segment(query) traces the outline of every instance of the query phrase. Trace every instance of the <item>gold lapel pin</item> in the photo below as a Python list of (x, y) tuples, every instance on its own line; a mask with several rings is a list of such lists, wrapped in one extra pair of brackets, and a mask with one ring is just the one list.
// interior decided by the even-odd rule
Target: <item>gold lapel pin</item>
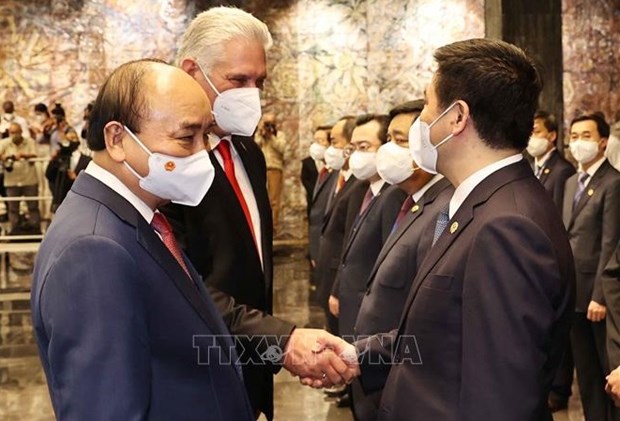
[(545, 168), (543, 172), (544, 174), (548, 174), (552, 171), (548, 168)]
[(593, 196), (594, 192), (594, 189), (589, 189), (587, 193), (589, 197)]
[(417, 212), (420, 208), (419, 205), (415, 204), (417, 205), (415, 205), (411, 208), (411, 212), (413, 213)]
[(450, 227), (450, 233), (453, 234), (457, 231), (459, 225), (458, 222), (454, 222)]

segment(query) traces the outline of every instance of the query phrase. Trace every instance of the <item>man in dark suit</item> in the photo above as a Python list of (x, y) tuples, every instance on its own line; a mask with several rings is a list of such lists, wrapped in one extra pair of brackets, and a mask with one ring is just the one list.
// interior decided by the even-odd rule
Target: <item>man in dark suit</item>
[(181, 70), (163, 63), (143, 60), (118, 67), (103, 85), (93, 108), (89, 145), (94, 152), (93, 161), (75, 183), (55, 217), (40, 247), (33, 276), (32, 307), (34, 327), (56, 417), (61, 420), (164, 419), (205, 420), (253, 419), (232, 339), (193, 266), (181, 253), (165, 220), (157, 209), (169, 200), (198, 203), (213, 180), (213, 169), (204, 150), (203, 138), (211, 123), (209, 100), (197, 83)]
[[(319, 126), (315, 131), (313, 137), (313, 141), (309, 148), (310, 155), (302, 160), (301, 178), (302, 184), (306, 192), (307, 213), (309, 218), (314, 197), (315, 189), (319, 181), (324, 182), (326, 177), (325, 176), (329, 169), (325, 167), (324, 155), (325, 151), (330, 144), (330, 133), (332, 126)], [(321, 174), (321, 180), (318, 179)]]
[(357, 179), (366, 180), (369, 184), (349, 235), (345, 240), (341, 258), (329, 301), (330, 314), (338, 318), (338, 331), (340, 336), (352, 342), (353, 327), (365, 288), (365, 282), (384, 241), (388, 237), (405, 196), (404, 192), (396, 187), (390, 189), (388, 184), (378, 175), (376, 163), (376, 153), (380, 146), (387, 142), (388, 115), (369, 114), (358, 117), (352, 134), (351, 143), (354, 151), (349, 159), (349, 166)]
[[(209, 158), (215, 169), (215, 178), (212, 187), (198, 206), (173, 206), (166, 211), (174, 222), (175, 233), (185, 246), (190, 259), (206, 283), (231, 332), (244, 337), (270, 338), (275, 346), (284, 349), (282, 365), (294, 374), (303, 375), (307, 369), (320, 378), (337, 379), (332, 363), (342, 368), (341, 362), (334, 359), (323, 367), (314, 357), (312, 346), (327, 334), (321, 330), (296, 329), (293, 324), (272, 317), (272, 216), (266, 188), (266, 164), (261, 150), (251, 137), (261, 116), (259, 92), (266, 77), (265, 53), (273, 42), (265, 24), (242, 10), (230, 7), (215, 7), (199, 14), (192, 22), (183, 37), (175, 63), (197, 81), (206, 93), (212, 106), (215, 121), (208, 139)], [(280, 365), (266, 364), (243, 364), (244, 380), (256, 417), (262, 412), (269, 419), (273, 419), (273, 375)], [(243, 358), (248, 357), (248, 350), (269, 344), (269, 340), (259, 340), (258, 344), (239, 342), (239, 352)], [(263, 317), (240, 310), (234, 301), (262, 311)], [(309, 363), (301, 365), (299, 359)]]
[[(545, 111), (539, 110), (535, 113), (532, 133), (528, 142), (527, 151), (534, 159), (534, 171), (536, 176), (551, 196), (559, 211), (562, 212), (565, 181), (575, 173), (575, 169), (560, 153), (556, 148), (558, 125), (555, 116)], [(557, 374), (554, 380), (549, 398), (549, 406), (552, 412), (564, 409), (568, 406), (568, 400), (571, 395), (574, 367), (571, 349), (569, 345)]]
[(603, 391), (605, 377), (609, 371), (605, 349), (605, 318), (607, 309), (600, 276), (611, 257), (620, 238), (620, 174), (609, 163), (604, 156), (609, 130), (609, 126), (601, 115), (595, 113), (576, 117), (570, 124), (570, 152), (579, 164), (579, 172), (567, 180), (564, 194), (563, 216), (575, 259), (576, 281), (576, 302), (571, 341), (584, 412), (586, 420), (610, 420), (609, 411), (619, 414)]
[[(397, 327), (412, 282), (420, 264), (431, 246), (434, 224), (438, 213), (448, 202), (454, 190), (451, 184), (443, 176), (430, 174), (419, 168), (413, 163), (408, 146), (408, 133), (412, 123), (424, 107), (423, 99), (402, 104), (389, 111), (391, 119), (388, 130), (388, 143), (380, 149), (377, 155), (377, 167), (382, 178), (395, 185), (406, 193), (407, 197), (400, 205), (400, 211), (388, 237), (367, 277), (363, 278), (366, 291), (360, 304), (354, 329), (354, 336), (367, 336), (390, 331)], [(366, 394), (356, 378), (352, 384), (354, 414), (357, 420), (376, 420), (381, 394), (381, 390)]]
[[(573, 263), (568, 238), (552, 202), (521, 155), (528, 139), (541, 85), (539, 74), (527, 56), (515, 46), (498, 40), (472, 39), (440, 47), (434, 55), (439, 66), (426, 93), (425, 108), (409, 131), (409, 145), (415, 162), (428, 173), (441, 172), (456, 188), (448, 207), (439, 213), (434, 230), (434, 245), (418, 269), (397, 329), (388, 334), (375, 336), (357, 343), (359, 353), (365, 352), (362, 369), (362, 384), (368, 390), (384, 385), (378, 420), (399, 420), (417, 418), (423, 420), (552, 420), (547, 405), (547, 395), (567, 339), (573, 302)], [(386, 381), (385, 370), (375, 364), (378, 356), (393, 364)]]
[(564, 186), (567, 179), (575, 173), (575, 168), (561, 155), (556, 146), (558, 125), (555, 116), (545, 111), (540, 110), (535, 113), (532, 134), (528, 142), (527, 151), (534, 159), (534, 170), (536, 176), (551, 195), (559, 211), (562, 211), (564, 191)]
[(322, 224), (316, 269), (317, 273), (317, 297), (326, 314), (328, 330), (334, 334), (338, 333), (338, 321), (330, 312), (328, 303), (340, 261), (344, 243), (350, 232), (354, 222), (359, 213), (363, 198), (369, 186), (368, 181), (356, 179), (349, 167), (348, 161), (351, 150), (350, 142), (355, 123), (355, 118), (346, 116), (339, 120), (331, 130), (331, 145), (326, 152), (326, 165), (339, 173), (327, 200), (326, 209)]
[(620, 240), (612, 256), (602, 275), (602, 284), (605, 301), (607, 305), (608, 310), (606, 318), (607, 334), (606, 348), (609, 366), (613, 370), (607, 378), (606, 392), (613, 398), (615, 405), (620, 405)]

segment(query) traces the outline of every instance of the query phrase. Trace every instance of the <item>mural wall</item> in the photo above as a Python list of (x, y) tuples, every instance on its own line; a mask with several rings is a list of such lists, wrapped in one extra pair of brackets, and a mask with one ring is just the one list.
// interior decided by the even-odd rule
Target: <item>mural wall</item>
[(570, 120), (580, 113), (591, 111), (602, 111), (609, 122), (620, 121), (620, 2), (613, 0), (590, 1), (586, 0), (563, 0), (562, 7), (563, 22), (562, 33), (563, 55), (564, 112), (567, 128)]
[[(264, 105), (279, 116), (288, 144), (281, 218), (281, 238), (301, 238), (305, 236), (305, 197), (299, 181), (300, 160), (306, 156), (313, 129), (316, 125), (333, 122), (342, 115), (369, 112), (385, 112), (398, 103), (420, 97), (432, 74), (432, 51), (439, 46), (460, 39), (484, 36), (484, 0), (330, 0), (266, 1), (255, 0), (244, 2), (245, 9), (253, 12), (268, 24), (274, 37), (274, 48), (268, 53), (269, 79), (263, 95)], [(110, 71), (125, 61), (148, 56), (171, 60), (180, 36), (191, 18), (207, 3), (178, 0), (5, 0), (0, 3), (0, 62), (0, 100), (13, 99), (21, 115), (30, 116), (33, 104), (61, 102), (67, 111), (69, 120), (78, 124), (84, 106), (96, 96), (99, 85)]]

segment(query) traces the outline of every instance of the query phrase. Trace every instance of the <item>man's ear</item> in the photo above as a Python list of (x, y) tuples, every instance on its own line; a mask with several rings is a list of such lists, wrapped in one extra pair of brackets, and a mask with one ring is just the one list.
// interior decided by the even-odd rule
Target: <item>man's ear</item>
[(462, 100), (458, 100), (455, 109), (458, 113), (455, 121), (452, 128), (452, 134), (456, 136), (460, 134), (465, 128), (470, 117), (470, 112), (468, 104)]
[(106, 149), (111, 158), (116, 162), (120, 163), (125, 160), (125, 151), (123, 145), (123, 140), (125, 136), (125, 131), (121, 123), (114, 121), (110, 121), (104, 127), (104, 137)]
[(186, 57), (180, 62), (180, 66), (179, 67), (193, 78), (196, 79), (197, 73), (201, 72), (200, 68), (197, 63), (195, 59), (190, 57)]
[(551, 137), (550, 141), (552, 142), (550, 143), (556, 144), (557, 136), (557, 132), (555, 131), (551, 131), (553, 132), (550, 132)]

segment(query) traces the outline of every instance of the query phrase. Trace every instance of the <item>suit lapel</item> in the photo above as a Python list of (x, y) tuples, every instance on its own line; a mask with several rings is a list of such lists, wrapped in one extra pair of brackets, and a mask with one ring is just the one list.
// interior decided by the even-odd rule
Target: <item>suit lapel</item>
[(382, 187), (379, 193), (371, 198), (370, 202), (364, 212), (357, 216), (352, 228), (346, 245), (343, 254), (342, 260), (345, 259), (352, 244), (357, 235), (360, 230), (357, 228), (361, 227), (364, 221), (382, 193), (389, 186), (386, 182)]
[(333, 171), (329, 171), (322, 181), (320, 179), (320, 173), (317, 179), (317, 181), (314, 187), (312, 199), (313, 204), (320, 192), (326, 184), (329, 184), (327, 182), (334, 173)]
[(549, 177), (554, 168), (555, 162), (558, 160), (559, 154), (557, 150), (554, 150), (551, 154), (546, 163), (545, 163), (540, 176), (539, 180), (543, 185)]
[(485, 202), (500, 188), (511, 181), (528, 176), (534, 177), (528, 163), (522, 160), (516, 163), (511, 164), (491, 174), (476, 186), (461, 205), (456, 213), (450, 220), (444, 232), (431, 249), (422, 263), (414, 280), (399, 325), (399, 331), (401, 330), (422, 282), (452, 245), (467, 228), (473, 219), (474, 209)]
[(569, 229), (572, 222), (573, 216), (573, 199), (575, 195), (577, 186), (577, 175), (573, 175), (566, 181), (563, 208), (563, 221), (566, 228)]
[[(571, 221), (570, 225), (572, 226), (576, 218), (586, 205), (592, 196), (593, 197), (595, 195), (599, 185), (604, 177), (608, 169), (609, 165), (607, 159), (603, 163), (594, 174), (592, 178), (586, 187), (579, 201), (576, 205), (572, 213)], [(574, 198), (574, 192), (573, 195)]]

